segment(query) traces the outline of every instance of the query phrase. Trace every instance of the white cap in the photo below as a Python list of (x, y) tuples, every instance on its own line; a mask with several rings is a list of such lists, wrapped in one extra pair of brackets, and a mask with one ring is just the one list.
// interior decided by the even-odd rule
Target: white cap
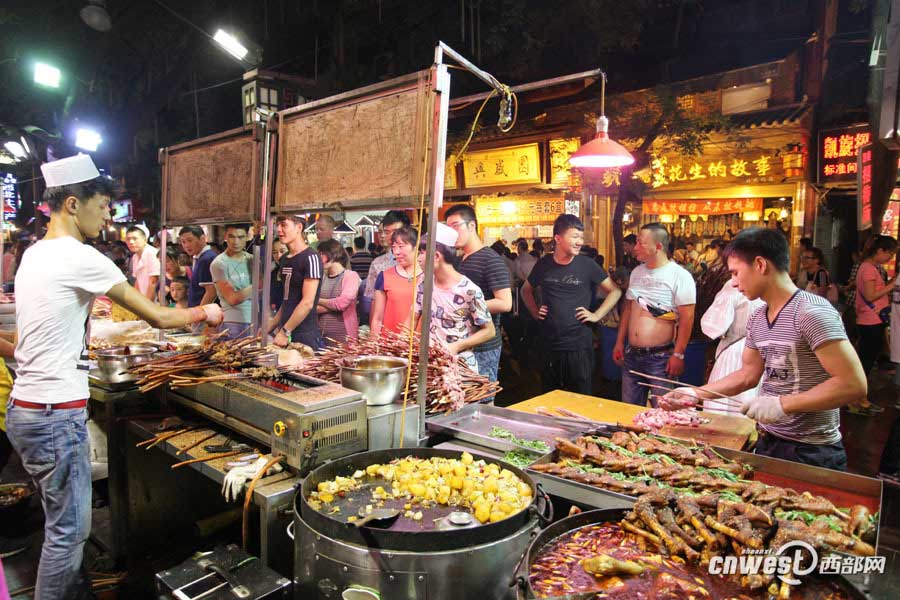
[(457, 231), (451, 227), (443, 223), (438, 222), (437, 224), (435, 236), (435, 241), (451, 248), (454, 248), (459, 236)]
[(87, 181), (97, 178), (100, 174), (89, 155), (79, 154), (74, 156), (42, 164), (41, 169), (47, 187), (52, 188)]
[(149, 239), (150, 236), (149, 229), (145, 224), (144, 225), (143, 223), (134, 225), (137, 229), (141, 230), (144, 234), (146, 236), (144, 237)]

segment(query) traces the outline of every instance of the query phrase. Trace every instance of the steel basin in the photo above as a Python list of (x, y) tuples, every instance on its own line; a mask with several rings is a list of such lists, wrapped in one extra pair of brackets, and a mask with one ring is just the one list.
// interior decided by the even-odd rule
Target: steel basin
[(407, 360), (399, 357), (366, 355), (344, 359), (341, 365), (341, 386), (360, 392), (369, 406), (385, 405), (390, 404), (399, 399), (405, 384), (408, 364)]
[(102, 380), (109, 383), (122, 383), (136, 380), (137, 376), (127, 372), (128, 369), (153, 359), (158, 349), (151, 345), (129, 345), (94, 351), (97, 358), (98, 371)]

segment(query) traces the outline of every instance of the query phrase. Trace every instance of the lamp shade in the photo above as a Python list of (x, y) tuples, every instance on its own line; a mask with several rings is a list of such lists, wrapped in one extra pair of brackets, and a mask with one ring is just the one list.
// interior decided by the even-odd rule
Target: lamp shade
[(634, 157), (621, 145), (609, 138), (607, 131), (600, 131), (594, 139), (581, 147), (569, 157), (569, 162), (573, 167), (592, 168), (607, 168), (627, 166), (634, 163)]

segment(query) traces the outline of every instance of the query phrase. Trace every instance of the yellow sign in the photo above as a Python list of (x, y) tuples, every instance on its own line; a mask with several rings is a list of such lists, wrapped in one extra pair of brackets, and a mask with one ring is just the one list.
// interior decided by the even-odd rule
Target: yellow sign
[(496, 196), (475, 196), (475, 208), (477, 220), (480, 225), (504, 225), (511, 224), (530, 225), (542, 223), (551, 223), (561, 214), (565, 212), (566, 206), (564, 198), (543, 196), (539, 197)]
[(647, 200), (643, 202), (643, 213), (658, 215), (666, 214), (671, 215), (716, 215), (751, 212), (758, 212), (762, 210), (763, 202), (761, 198), (747, 198), (743, 199), (703, 200), (677, 200), (669, 201)]
[(513, 184), (541, 183), (540, 155), (538, 143), (480, 151), (467, 152), (463, 159), (463, 166), (466, 188), (472, 188)]
[(456, 155), (451, 155), (445, 162), (444, 190), (450, 190), (458, 188), (457, 173), (457, 168), (458, 161)]
[(563, 139), (549, 140), (550, 169), (551, 173), (551, 183), (559, 185), (568, 185), (570, 180), (571, 170), (569, 159), (572, 154), (577, 151), (580, 146), (580, 138), (567, 138)]
[(696, 182), (702, 180), (713, 182), (721, 182), (742, 183), (748, 180), (771, 179), (775, 174), (776, 167), (781, 171), (781, 161), (772, 156), (762, 155), (754, 159), (729, 158), (730, 159), (701, 162), (689, 159), (683, 160), (676, 157), (655, 157), (650, 164), (651, 173), (650, 184), (654, 189), (681, 182)]

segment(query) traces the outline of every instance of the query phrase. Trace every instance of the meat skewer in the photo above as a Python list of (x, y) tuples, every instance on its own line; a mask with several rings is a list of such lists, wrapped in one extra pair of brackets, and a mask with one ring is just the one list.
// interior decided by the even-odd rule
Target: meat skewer
[[(639, 372), (634, 370), (630, 370), (629, 373), (652, 380), (660, 381), (682, 387), (687, 387), (699, 390), (703, 388), (685, 382), (681, 382), (657, 376)], [(702, 390), (711, 394), (717, 397), (731, 402), (736, 403), (736, 407), (739, 407), (741, 403), (736, 399), (721, 393), (708, 390)]]
[[(713, 398), (705, 399), (694, 396), (690, 396), (684, 394), (685, 398), (691, 398), (690, 401), (685, 399), (682, 406), (682, 401), (678, 401), (674, 404), (679, 408), (684, 408), (694, 406), (700, 406), (708, 402), (732, 410), (739, 408), (719, 398)], [(638, 382), (639, 386), (671, 392), (674, 389), (664, 386), (642, 382)], [(661, 404), (659, 405), (663, 408), (667, 408)], [(663, 397), (659, 395), (655, 396), (659, 398)]]

